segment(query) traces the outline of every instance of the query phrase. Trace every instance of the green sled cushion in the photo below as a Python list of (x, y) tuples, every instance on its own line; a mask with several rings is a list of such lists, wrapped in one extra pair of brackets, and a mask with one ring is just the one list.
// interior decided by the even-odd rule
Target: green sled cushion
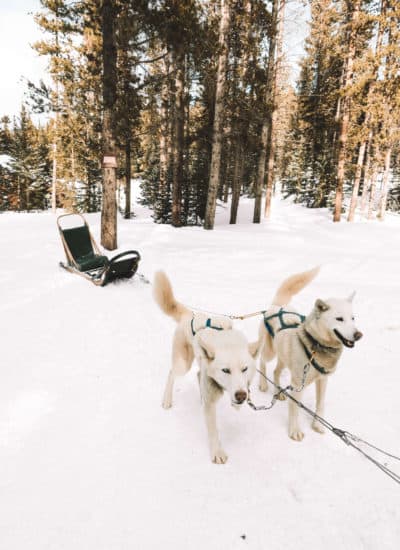
[(108, 260), (107, 256), (96, 255), (92, 253), (75, 259), (77, 264), (80, 271), (86, 271), (98, 268), (103, 267), (107, 264)]
[(109, 259), (105, 256), (95, 254), (93, 248), (88, 227), (85, 225), (74, 228), (63, 230), (64, 238), (73, 257), (80, 271), (86, 271), (102, 267), (106, 265)]

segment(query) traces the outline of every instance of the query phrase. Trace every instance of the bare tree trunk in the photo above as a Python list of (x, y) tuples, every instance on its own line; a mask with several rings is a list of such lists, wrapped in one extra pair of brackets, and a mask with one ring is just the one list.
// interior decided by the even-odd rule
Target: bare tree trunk
[(376, 189), (376, 185), (378, 173), (378, 164), (379, 163), (375, 162), (372, 171), (370, 187), (370, 192), (368, 208), (368, 214), (367, 219), (370, 220), (373, 218), (373, 211), (375, 200)]
[(190, 147), (190, 92), (187, 84), (190, 80), (188, 72), (188, 64), (186, 58), (185, 69), (185, 83), (184, 106), (184, 148), (185, 152), (183, 164), (184, 195), (183, 203), (184, 217), (184, 222), (186, 226), (188, 224), (191, 204), (191, 191), (189, 183), (190, 163), (189, 153)]
[(380, 201), (378, 214), (378, 218), (383, 221), (385, 217), (387, 200), (388, 190), (388, 186), (390, 170), (392, 147), (389, 147), (386, 152), (385, 157), (384, 166), (384, 170), (382, 184), (382, 189)]
[[(56, 73), (53, 79), (55, 82), (55, 98), (56, 108), (54, 124), (54, 139), (52, 147), (53, 156), (52, 169), (51, 203), (52, 211), (54, 213), (56, 212), (57, 204), (57, 169), (58, 137), (59, 115), (59, 76), (57, 73), (59, 69), (59, 64), (58, 60), (59, 54), (59, 32), (57, 27), (55, 34), (56, 63)], [(55, 7), (57, 24), (59, 17), (59, 6), (56, 2)]]
[(233, 176), (232, 197), (230, 215), (230, 224), (236, 224), (240, 196), (242, 175), (243, 175), (243, 150), (239, 143), (235, 149), (234, 172)]
[(175, 82), (175, 95), (173, 141), (172, 150), (173, 159), (172, 188), (172, 211), (171, 222), (173, 226), (178, 227), (181, 225), (182, 194), (183, 180), (183, 169), (184, 137), (184, 117), (185, 113), (184, 94), (184, 79), (185, 75), (184, 54), (182, 45), (179, 45), (177, 49), (174, 53), (174, 62), (173, 67), (176, 73)]
[(57, 123), (58, 113), (56, 113), (55, 128), (55, 136), (54, 141), (52, 145), (52, 153), (53, 157), (52, 162), (52, 177), (51, 198), (51, 204), (52, 212), (55, 213), (57, 206), (57, 136), (56, 138), (57, 132)]
[(264, 184), (268, 145), (271, 141), (272, 120), (273, 104), (273, 90), (275, 58), (275, 53), (276, 47), (279, 4), (279, 0), (273, 0), (272, 7), (272, 12), (271, 33), (268, 52), (267, 76), (266, 87), (265, 104), (267, 111), (261, 130), (261, 136), (260, 151), (257, 168), (257, 172), (255, 186), (255, 201), (253, 217), (253, 223), (260, 223), (261, 215), (262, 191)]
[(125, 208), (124, 219), (131, 219), (131, 139), (127, 135), (125, 143)]
[(223, 116), (226, 79), (226, 71), (228, 55), (228, 36), (230, 24), (230, 0), (221, 0), (221, 18), (219, 32), (219, 52), (215, 104), (213, 131), (212, 149), (210, 175), (204, 224), (204, 229), (214, 229), (217, 194), (219, 185), (219, 181), (221, 160), (221, 155)]
[[(334, 222), (339, 222), (341, 218), (341, 213), (343, 198), (343, 190), (345, 174), (346, 150), (348, 134), (348, 129), (350, 117), (350, 96), (348, 91), (345, 92), (341, 106), (341, 113), (339, 125), (338, 148), (338, 153), (335, 203), (333, 219)], [(349, 13), (349, 23), (351, 20), (351, 27), (348, 39), (348, 49), (345, 63), (346, 67), (345, 72), (343, 86), (345, 90), (351, 83), (353, 76), (353, 70), (357, 32), (357, 23), (360, 11), (360, 0), (357, 0), (351, 3), (351, 13)], [(350, 1), (347, 8), (350, 9)]]
[(348, 216), (348, 221), (353, 222), (357, 205), (360, 180), (361, 180), (362, 170), (365, 158), (365, 153), (367, 144), (367, 140), (365, 138), (360, 144), (355, 175), (353, 186), (351, 201)]
[(21, 188), (20, 177), (18, 174), (17, 179), (17, 188), (18, 204), (17, 211), (20, 212), (21, 210)]
[(366, 215), (367, 204), (367, 200), (370, 188), (371, 178), (371, 172), (370, 168), (371, 162), (371, 150), (373, 135), (372, 131), (370, 131), (365, 155), (364, 178), (361, 199), (360, 212), (362, 216)]
[(276, 139), (276, 123), (277, 109), (276, 100), (278, 79), (280, 78), (281, 72), (280, 68), (282, 59), (284, 22), (285, 4), (285, 0), (280, 0), (278, 9), (277, 32), (277, 39), (276, 52), (274, 58), (274, 62), (272, 78), (271, 112), (270, 119), (270, 126), (268, 134), (267, 153), (267, 174), (266, 195), (264, 213), (266, 218), (270, 218), (271, 204), (274, 182)]
[(102, 166), (103, 186), (103, 195), (101, 219), (101, 243), (107, 250), (114, 250), (117, 246), (117, 215), (116, 192), (116, 169), (115, 130), (115, 117), (114, 113), (116, 98), (116, 85), (117, 81), (116, 66), (116, 52), (114, 22), (116, 18), (114, 0), (103, 0), (102, 11), (102, 33), (103, 43), (102, 47), (103, 65), (103, 126), (102, 130), (103, 140), (103, 162)]
[(76, 180), (76, 167), (75, 152), (74, 141), (72, 141), (71, 150), (71, 178), (74, 183)]
[(159, 187), (158, 191), (159, 201), (158, 210), (157, 214), (161, 222), (167, 222), (166, 215), (168, 192), (168, 184), (170, 160), (169, 149), (172, 140), (168, 139), (170, 130), (169, 121), (169, 100), (171, 88), (170, 84), (169, 67), (170, 56), (169, 55), (164, 58), (164, 71), (161, 92), (160, 119), (161, 119), (159, 144), (160, 154), (160, 168)]

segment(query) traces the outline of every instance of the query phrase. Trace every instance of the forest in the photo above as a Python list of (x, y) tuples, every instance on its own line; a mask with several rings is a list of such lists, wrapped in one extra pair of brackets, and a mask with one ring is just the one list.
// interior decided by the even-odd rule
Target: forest
[[(230, 223), (235, 224), (241, 196), (254, 198), (253, 223), (271, 215), (271, 199), (276, 191), (310, 208), (329, 207), (333, 220), (384, 219), (386, 211), (400, 211), (400, 3), (396, 0), (306, 0), (302, 6), (311, 16), (297, 83), (291, 79), (287, 48), (283, 42), (289, 2), (285, 0), (111, 0), (95, 1), (41, 0), (41, 10), (33, 16), (44, 37), (32, 46), (48, 60), (49, 81), (28, 82), (26, 99), (17, 118), (0, 112), (0, 211), (36, 211), (63, 208), (68, 211), (91, 212), (102, 210), (105, 225), (115, 224), (117, 204), (124, 218), (131, 218), (131, 184), (141, 181), (141, 201), (153, 210), (154, 221), (175, 226), (198, 225), (213, 230), (217, 203), (230, 208)], [(113, 242), (103, 238), (103, 245), (113, 249)]]

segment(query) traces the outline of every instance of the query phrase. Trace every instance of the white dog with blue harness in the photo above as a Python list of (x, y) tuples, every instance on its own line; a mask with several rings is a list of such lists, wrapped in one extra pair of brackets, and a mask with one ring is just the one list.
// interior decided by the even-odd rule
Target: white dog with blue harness
[[(274, 383), (279, 386), (281, 372), (286, 367), (291, 371), (291, 384), (297, 391), (296, 398), (301, 401), (303, 388), (314, 381), (316, 386), (316, 414), (323, 417), (325, 395), (328, 377), (335, 371), (344, 346), (352, 348), (363, 335), (355, 326), (352, 305), (354, 294), (347, 299), (332, 298), (327, 300), (316, 299), (312, 312), (306, 317), (286, 307), (293, 296), (299, 292), (314, 279), (320, 268), (315, 269), (294, 275), (284, 281), (279, 288), (273, 300), (272, 306), (264, 313), (264, 319), (260, 326), (259, 332), (260, 340), (263, 344), (260, 363), (260, 389), (266, 392), (268, 388), (266, 378), (266, 363), (277, 355), (277, 365), (274, 371)], [(299, 428), (298, 416), (298, 406), (289, 399), (289, 436), (296, 441), (301, 441), (305, 435)], [(315, 419), (312, 425), (314, 430), (323, 433), (323, 426)], [(284, 399), (282, 392), (278, 398)]]
[(232, 405), (238, 408), (245, 402), (248, 396), (248, 389), (256, 368), (255, 359), (260, 347), (260, 342), (250, 344), (241, 332), (233, 328), (231, 320), (226, 317), (215, 316), (209, 317), (203, 314), (193, 312), (175, 299), (170, 282), (164, 272), (157, 272), (154, 281), (154, 298), (164, 313), (172, 317), (177, 323), (172, 346), (172, 364), (164, 392), (163, 407), (167, 409), (172, 406), (173, 387), (176, 377), (186, 374), (189, 370), (195, 357), (200, 368), (199, 373), (200, 390), (207, 428), (212, 462), (220, 464), (225, 463), (227, 456), (220, 443), (216, 422), (216, 404), (225, 391), (229, 394)]

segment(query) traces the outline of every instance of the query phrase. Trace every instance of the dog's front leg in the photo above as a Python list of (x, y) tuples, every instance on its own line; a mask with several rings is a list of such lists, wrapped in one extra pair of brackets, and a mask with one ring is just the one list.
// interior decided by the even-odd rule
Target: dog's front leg
[(266, 377), (266, 360), (265, 360), (263, 352), (262, 352), (259, 365), (260, 369), (259, 388), (261, 392), (267, 392), (268, 390), (268, 383)]
[[(289, 398), (289, 437), (296, 441), (301, 441), (304, 437), (304, 433), (300, 429), (299, 425), (298, 412), (298, 405), (293, 401)], [(296, 392), (295, 396), (294, 396), (296, 400), (301, 401), (302, 399), (303, 392)]]
[[(315, 380), (316, 392), (316, 415), (323, 417), (324, 413), (325, 396), (327, 384), (327, 377), (322, 378), (322, 377)], [(316, 432), (320, 433), (324, 433), (325, 429), (321, 423), (314, 419), (312, 423), (312, 427)]]
[(169, 373), (165, 389), (163, 398), (162, 405), (164, 409), (168, 409), (172, 407), (172, 396), (175, 377), (173, 370), (171, 369)]
[(209, 440), (209, 444), (212, 462), (219, 464), (224, 464), (227, 460), (228, 457), (222, 448), (219, 439), (217, 427), (216, 422), (216, 401), (209, 401), (204, 403), (204, 411)]

